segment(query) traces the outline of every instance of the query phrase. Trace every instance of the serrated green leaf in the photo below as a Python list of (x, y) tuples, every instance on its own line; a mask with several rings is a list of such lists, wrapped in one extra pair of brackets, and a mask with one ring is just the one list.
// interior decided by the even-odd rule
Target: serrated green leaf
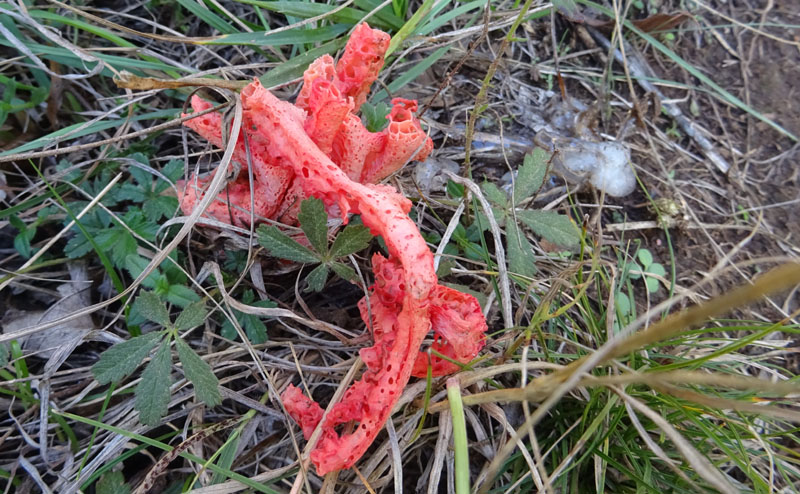
[(485, 197), (494, 205), (502, 209), (508, 208), (508, 199), (505, 193), (492, 182), (485, 182), (481, 185), (481, 189)]
[(129, 494), (131, 490), (130, 486), (125, 483), (124, 475), (121, 471), (115, 472), (112, 471), (105, 474), (99, 479), (95, 485), (95, 494)]
[(313, 251), (302, 245), (279, 230), (274, 226), (261, 225), (257, 231), (259, 244), (266, 248), (273, 256), (280, 258), (303, 263), (317, 263), (322, 261)]
[(538, 147), (524, 156), (523, 165), (519, 167), (516, 179), (514, 183), (514, 201), (515, 205), (532, 196), (540, 189), (544, 181), (547, 170), (547, 164), (551, 157), (550, 153)]
[(167, 413), (170, 398), (171, 370), (172, 359), (168, 341), (163, 341), (152, 360), (147, 365), (135, 392), (135, 408), (139, 413), (139, 419), (142, 424), (153, 426), (158, 425), (162, 417)]
[(189, 287), (181, 284), (170, 284), (166, 291), (166, 297), (169, 302), (178, 306), (184, 308), (194, 302), (200, 300), (200, 296)]
[(566, 216), (553, 211), (529, 210), (516, 210), (516, 216), (537, 234), (548, 241), (566, 248), (574, 248), (580, 245), (580, 231), (574, 223)]
[(363, 115), (365, 117), (367, 129), (371, 132), (379, 132), (387, 126), (389, 122), (386, 117), (389, 115), (391, 108), (386, 103), (381, 101), (374, 105), (369, 102), (365, 102), (360, 108)]
[(328, 217), (323, 204), (321, 200), (311, 197), (301, 202), (298, 218), (301, 228), (305, 234), (310, 243), (318, 253), (325, 255), (328, 251), (327, 232), (327, 221)]
[(506, 242), (508, 251), (509, 265), (509, 270), (513, 273), (528, 277), (532, 277), (537, 271), (535, 264), (535, 258), (532, 246), (521, 229), (513, 222), (509, 221), (506, 227)]
[(175, 327), (180, 331), (191, 329), (200, 325), (204, 322), (208, 313), (204, 300), (199, 301), (191, 304), (180, 313), (175, 322)]
[[(149, 262), (138, 254), (130, 254), (125, 259), (125, 268), (134, 279), (138, 277), (145, 269), (148, 266)], [(158, 270), (154, 270), (143, 280), (142, 284), (144, 287), (151, 288), (155, 287), (157, 281), (159, 276)]]
[(329, 265), (337, 275), (344, 279), (349, 281), (353, 281), (357, 279), (357, 275), (356, 271), (352, 268), (346, 265), (339, 262), (334, 262)]
[(151, 291), (142, 291), (139, 295), (134, 303), (138, 312), (150, 321), (157, 323), (165, 327), (170, 326), (171, 322), (167, 308), (158, 295)]
[(320, 264), (306, 276), (306, 282), (308, 286), (308, 290), (318, 292), (323, 289), (329, 274), (329, 268), (327, 264)]
[(100, 359), (90, 368), (96, 380), (101, 384), (107, 384), (113, 382), (118, 382), (131, 373), (139, 366), (142, 361), (159, 342), (162, 337), (162, 331), (145, 334), (114, 345), (101, 354)]
[(373, 237), (368, 228), (360, 225), (348, 225), (336, 238), (331, 248), (331, 258), (337, 258), (347, 256), (365, 249), (368, 247)]
[(208, 364), (199, 357), (189, 346), (183, 339), (179, 338), (175, 340), (179, 358), (183, 366), (184, 375), (193, 383), (197, 398), (211, 408), (221, 403), (221, 397), (219, 389), (219, 382)]

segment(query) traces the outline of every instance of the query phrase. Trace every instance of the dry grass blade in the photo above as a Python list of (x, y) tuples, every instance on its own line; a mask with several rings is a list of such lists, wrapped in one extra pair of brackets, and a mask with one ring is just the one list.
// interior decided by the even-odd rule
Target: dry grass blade
[(699, 475), (713, 486), (720, 492), (728, 494), (735, 494), (739, 492), (731, 483), (706, 457), (701, 454), (685, 439), (681, 433), (659, 414), (636, 399), (628, 395), (619, 389), (615, 389), (616, 393), (627, 403), (658, 426), (673, 443), (687, 461)]
[[(713, 316), (755, 301), (768, 294), (782, 291), (800, 284), (800, 264), (786, 264), (773, 269), (757, 279), (750, 285), (740, 287), (725, 295), (667, 318), (638, 333), (630, 335), (636, 326), (632, 325), (620, 334), (617, 338), (610, 340), (594, 353), (575, 361), (563, 369), (551, 375), (533, 380), (528, 386), (530, 390), (529, 399), (543, 402), (519, 430), (514, 436), (521, 436), (532, 426), (538, 423), (545, 415), (565, 394), (579, 383), (585, 373), (609, 359), (635, 351), (649, 344), (669, 338), (684, 329), (700, 323)], [(514, 442), (508, 442), (491, 463), (489, 471), (491, 480), (497, 473), (501, 465), (514, 449)], [(488, 492), (490, 483), (486, 482), (481, 487), (481, 492)]]
[(497, 266), (502, 304), (502, 311), (505, 327), (509, 328), (513, 327), (513, 313), (511, 303), (510, 280), (509, 280), (507, 264), (499, 226), (494, 216), (492, 208), (489, 202), (483, 195), (479, 187), (471, 180), (446, 171), (446, 175), (455, 182), (464, 185), (477, 198), (481, 205), (489, 222), (491, 231), (493, 235), (495, 243), (495, 255), (497, 262)]

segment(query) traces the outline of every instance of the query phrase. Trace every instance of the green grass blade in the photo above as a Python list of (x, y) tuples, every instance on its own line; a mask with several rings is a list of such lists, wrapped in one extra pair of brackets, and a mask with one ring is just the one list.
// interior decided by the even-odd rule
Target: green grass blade
[(223, 19), (201, 4), (190, 0), (177, 0), (178, 3), (192, 14), (221, 33), (226, 34), (230, 34), (240, 32)]
[[(39, 149), (51, 146), (59, 141), (61, 137), (68, 136), (69, 139), (76, 139), (88, 135), (95, 134), (108, 129), (118, 127), (127, 119), (113, 119), (111, 120), (100, 120), (88, 125), (84, 122), (71, 125), (58, 130), (49, 134), (7, 151), (0, 152), (0, 157)], [(131, 121), (154, 120), (159, 120), (167, 118), (176, 118), (180, 113), (181, 109), (166, 109), (138, 115), (130, 118)], [(0, 218), (4, 217), (4, 212), (0, 212)]]
[(297, 56), (273, 69), (264, 74), (260, 79), (261, 83), (267, 88), (285, 83), (294, 79), (301, 77), (303, 73), (310, 63), (321, 55), (332, 53), (344, 46), (346, 39), (340, 38), (310, 50), (301, 55)]
[(457, 378), (449, 378), (447, 381), (447, 394), (452, 416), (453, 432), (453, 439), (455, 458), (455, 490), (456, 494), (470, 494), (470, 477), (469, 458), (465, 417), (460, 390), (460, 385)]
[(343, 24), (336, 24), (313, 29), (309, 29), (297, 28), (272, 34), (266, 31), (262, 31), (250, 33), (237, 33), (225, 35), (220, 38), (201, 43), (207, 45), (244, 45), (267, 46), (294, 45), (329, 41), (336, 38), (349, 30), (350, 26)]
[[(257, 6), (286, 16), (304, 19), (325, 15), (338, 8), (336, 5), (328, 5), (320, 3), (310, 3), (290, 1), (239, 0), (235, 0), (241, 3)], [(352, 25), (358, 24), (367, 12), (349, 6), (332, 13), (325, 18), (327, 21)], [(387, 30), (393, 30), (395, 27), (382, 20), (378, 17), (373, 16), (368, 21), (372, 26)]]
[[(437, 49), (434, 53), (427, 57), (389, 84), (388, 87), (391, 92), (397, 91), (418, 77), (446, 54), (451, 47), (448, 46)], [(388, 96), (386, 90), (382, 89), (371, 98), (372, 103), (380, 101)]]
[[(386, 57), (392, 54), (402, 43), (405, 39), (413, 34), (419, 23), (422, 19), (432, 8), (436, 0), (426, 0), (423, 4), (391, 39), (389, 47), (386, 53)], [(444, 5), (450, 2), (442, 2)]]

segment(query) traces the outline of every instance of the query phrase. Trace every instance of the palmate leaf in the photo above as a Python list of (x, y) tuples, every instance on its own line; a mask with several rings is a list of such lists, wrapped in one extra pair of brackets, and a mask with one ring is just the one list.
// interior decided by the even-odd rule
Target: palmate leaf
[(484, 195), (490, 203), (502, 209), (508, 209), (508, 200), (506, 194), (492, 182), (485, 182), (481, 185), (481, 189)]
[(152, 360), (150, 361), (142, 374), (141, 381), (135, 390), (135, 408), (139, 413), (139, 419), (142, 424), (153, 426), (157, 425), (162, 417), (167, 413), (170, 397), (171, 373), (172, 358), (169, 346), (169, 341), (163, 341)]
[(113, 382), (118, 382), (128, 375), (132, 373), (159, 342), (163, 336), (163, 332), (151, 332), (112, 346), (101, 355), (99, 361), (93, 365), (91, 369), (97, 381), (101, 384), (107, 384)]
[(208, 406), (211, 407), (218, 405), (221, 401), (221, 397), (219, 389), (219, 382), (208, 364), (199, 357), (182, 338), (177, 338), (176, 343), (179, 359), (183, 365), (183, 369), (186, 376), (193, 384), (197, 398)]
[(257, 230), (259, 244), (266, 248), (273, 256), (280, 258), (303, 263), (317, 263), (322, 260), (312, 251), (280, 231), (274, 226), (269, 226), (261, 225)]

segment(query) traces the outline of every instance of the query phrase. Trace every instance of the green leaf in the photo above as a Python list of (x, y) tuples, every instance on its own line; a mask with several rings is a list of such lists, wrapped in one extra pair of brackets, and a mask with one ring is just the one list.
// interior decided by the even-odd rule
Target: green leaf
[[(128, 271), (132, 278), (137, 278), (145, 269), (148, 266), (149, 262), (138, 254), (130, 254), (125, 259), (125, 269)], [(154, 270), (143, 280), (142, 285), (148, 288), (154, 288), (159, 276), (158, 270)]]
[(113, 472), (113, 471), (103, 475), (97, 482), (95, 485), (95, 494), (128, 494), (131, 492), (131, 488), (125, 482), (124, 476), (121, 471)]
[(4, 343), (0, 343), (0, 367), (5, 367), (9, 362), (9, 350), (8, 346)]
[(492, 182), (485, 182), (480, 186), (485, 197), (493, 204), (503, 209), (508, 208), (508, 199), (506, 194)]
[[(261, 344), (267, 341), (267, 329), (264, 323), (259, 316), (252, 314), (247, 314), (234, 309), (233, 311), (234, 315), (246, 334), (251, 343), (256, 344)], [(245, 290), (241, 301), (246, 304), (264, 308), (274, 308), (278, 305), (270, 300), (261, 300), (255, 301), (255, 294), (250, 290)], [(236, 341), (238, 335), (236, 330), (232, 323), (225, 317), (221, 330), (221, 335), (225, 338)]]
[(637, 256), (642, 266), (646, 269), (653, 263), (653, 257), (650, 251), (643, 248), (638, 250)]
[(204, 322), (208, 313), (204, 300), (199, 301), (191, 304), (180, 313), (175, 322), (175, 328), (181, 331), (191, 329), (200, 325)]
[(312, 29), (296, 28), (272, 34), (266, 31), (246, 32), (227, 34), (217, 38), (199, 43), (203, 45), (243, 45), (270, 46), (293, 45), (329, 41), (346, 32), (351, 26), (344, 24), (334, 24), (327, 26)]
[(116, 226), (100, 232), (96, 235), (95, 240), (99, 247), (110, 254), (111, 259), (114, 264), (119, 267), (124, 267), (127, 256), (136, 253), (137, 249), (137, 243), (135, 238), (126, 230), (122, 226), (114, 225)]
[(361, 225), (348, 225), (336, 238), (331, 248), (331, 258), (337, 258), (347, 256), (365, 249), (368, 247), (373, 237), (368, 228)]
[(171, 325), (169, 314), (165, 305), (157, 294), (151, 291), (142, 291), (134, 303), (138, 312), (148, 320), (166, 327)]
[(135, 408), (139, 413), (140, 422), (145, 425), (154, 426), (158, 424), (163, 416), (167, 413), (170, 397), (171, 371), (172, 359), (168, 340), (162, 343), (152, 360), (150, 361), (142, 374), (141, 381), (135, 390)]
[(391, 107), (384, 102), (381, 101), (374, 105), (366, 101), (361, 107), (361, 111), (366, 121), (366, 127), (371, 132), (379, 132), (387, 126), (389, 122), (386, 117), (390, 114)]
[(546, 175), (548, 163), (552, 155), (544, 150), (537, 147), (531, 152), (525, 155), (522, 166), (519, 167), (516, 179), (514, 185), (514, 201), (515, 205), (532, 196), (540, 189), (544, 181)]
[(145, 334), (114, 345), (101, 354), (99, 361), (91, 367), (93, 375), (100, 384), (107, 384), (113, 382), (118, 382), (131, 373), (139, 366), (142, 361), (159, 342), (162, 337), (162, 332), (158, 331)]
[(506, 227), (506, 242), (508, 250), (509, 266), (510, 271), (517, 274), (528, 277), (533, 277), (537, 270), (535, 264), (535, 258), (532, 246), (521, 229), (510, 220)]
[(622, 292), (618, 292), (615, 296), (615, 305), (617, 310), (620, 315), (625, 316), (631, 314), (631, 303), (629, 298), (626, 294)]
[(448, 179), (446, 186), (446, 191), (449, 196), (453, 198), (460, 198), (464, 197), (465, 189), (464, 185), (460, 184)]
[(199, 357), (182, 338), (176, 338), (176, 345), (179, 358), (183, 366), (184, 373), (194, 386), (197, 398), (211, 408), (221, 403), (221, 397), (219, 389), (219, 382), (208, 364)]
[(327, 264), (322, 264), (318, 266), (307, 275), (306, 280), (308, 286), (308, 290), (311, 291), (320, 292), (324, 287), (324, 285), (327, 280), (329, 273), (329, 268)]
[(660, 284), (658, 279), (651, 277), (647, 276), (649, 277), (645, 277), (645, 284), (649, 293), (655, 293), (658, 291)]
[(350, 281), (354, 281), (357, 279), (357, 275), (356, 271), (352, 268), (342, 263), (338, 262), (334, 262), (329, 265), (337, 275), (346, 280)]
[(543, 238), (548, 241), (566, 248), (576, 248), (580, 243), (580, 231), (574, 223), (566, 216), (553, 211), (525, 210), (516, 210), (516, 216), (535, 232)]
[(327, 235), (327, 222), (328, 216), (321, 200), (311, 197), (301, 202), (298, 218), (301, 228), (305, 234), (310, 243), (319, 254), (326, 255), (328, 250)]
[(291, 238), (274, 226), (261, 225), (257, 230), (259, 244), (266, 248), (273, 256), (280, 258), (303, 263), (318, 263), (322, 260), (312, 251)]
[(200, 300), (200, 296), (190, 288), (187, 286), (179, 284), (170, 284), (166, 291), (166, 297), (169, 302), (178, 306), (184, 308), (194, 302)]
[(346, 38), (342, 37), (307, 51), (301, 55), (296, 56), (274, 68), (268, 71), (259, 78), (262, 84), (267, 88), (278, 85), (302, 76), (309, 64), (322, 55), (332, 53), (338, 50), (344, 46), (346, 42)]

